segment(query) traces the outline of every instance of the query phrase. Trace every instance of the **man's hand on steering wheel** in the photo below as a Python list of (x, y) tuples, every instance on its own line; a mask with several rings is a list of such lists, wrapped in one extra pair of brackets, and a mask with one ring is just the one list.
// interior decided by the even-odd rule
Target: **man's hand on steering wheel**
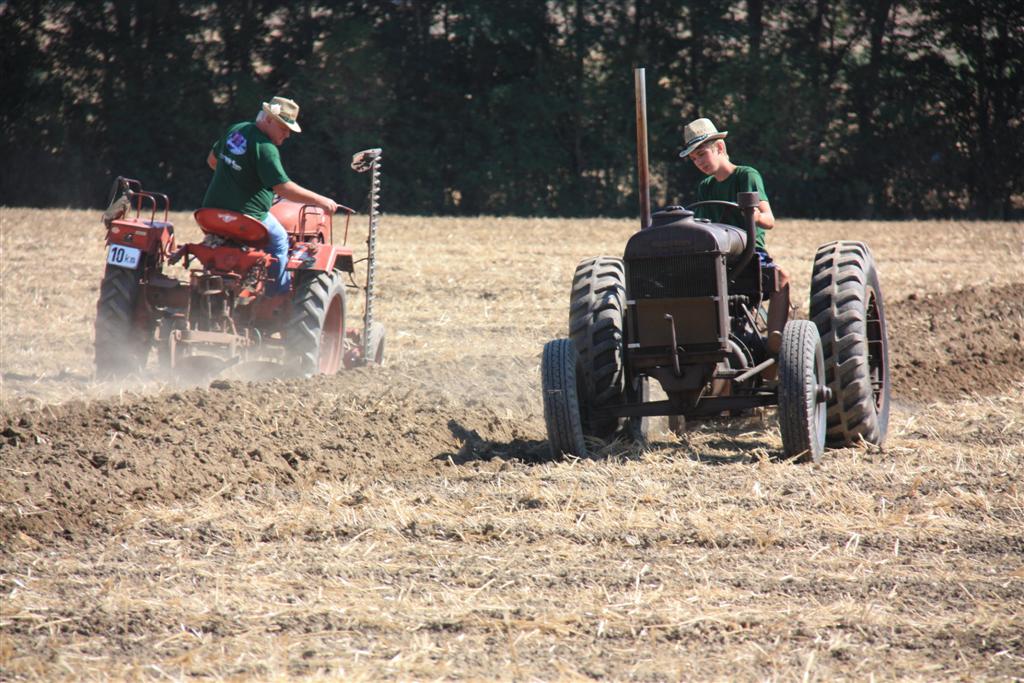
[(327, 213), (332, 215), (337, 212), (338, 206), (337, 202), (332, 199), (328, 197), (322, 197), (323, 201), (319, 204)]

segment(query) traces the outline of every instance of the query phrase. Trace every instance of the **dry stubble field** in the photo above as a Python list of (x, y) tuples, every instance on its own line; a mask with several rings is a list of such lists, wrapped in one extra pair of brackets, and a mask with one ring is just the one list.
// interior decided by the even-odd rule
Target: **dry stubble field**
[[(600, 460), (566, 461), (547, 457), (537, 371), (542, 342), (565, 333), (569, 279), (577, 259), (620, 251), (634, 221), (385, 217), (382, 224), (379, 315), (388, 328), (388, 365), (327, 378), (189, 387), (153, 374), (119, 387), (91, 380), (93, 312), (104, 256), (98, 211), (0, 209), (2, 294), (0, 436), (0, 679), (392, 679), (1011, 679), (1024, 676), (1024, 228), (1021, 224), (782, 221), (769, 243), (805, 299), (814, 246), (837, 237), (868, 241), (880, 265), (891, 334), (895, 408), (885, 449), (829, 451), (817, 467), (776, 462), (781, 445), (773, 412), (737, 424), (705, 425), (680, 437), (656, 432), (647, 448), (612, 447)], [(196, 237), (188, 213), (174, 214), (180, 237)]]

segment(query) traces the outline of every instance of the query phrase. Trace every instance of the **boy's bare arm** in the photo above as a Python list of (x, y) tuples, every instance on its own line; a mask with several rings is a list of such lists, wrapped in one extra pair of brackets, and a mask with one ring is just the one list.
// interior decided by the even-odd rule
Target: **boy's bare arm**
[(766, 230), (772, 229), (776, 223), (768, 201), (762, 200), (755, 209), (755, 221), (756, 225)]

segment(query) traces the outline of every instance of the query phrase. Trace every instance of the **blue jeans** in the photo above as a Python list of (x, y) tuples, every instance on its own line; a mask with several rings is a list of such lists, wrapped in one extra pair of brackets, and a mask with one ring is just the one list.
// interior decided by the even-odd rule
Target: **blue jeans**
[(288, 259), (289, 237), (284, 227), (272, 213), (268, 213), (262, 223), (268, 230), (267, 247), (270, 253), (276, 260), (268, 273), (267, 294), (271, 296), (288, 293), (292, 274), (286, 269)]

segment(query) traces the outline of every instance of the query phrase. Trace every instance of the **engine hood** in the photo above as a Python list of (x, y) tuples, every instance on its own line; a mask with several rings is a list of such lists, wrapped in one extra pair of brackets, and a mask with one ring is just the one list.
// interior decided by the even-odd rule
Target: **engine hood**
[(627, 243), (624, 255), (625, 259), (661, 257), (694, 254), (722, 254), (732, 257), (740, 256), (745, 248), (747, 239), (745, 231), (730, 225), (712, 223), (694, 219), (693, 212), (681, 207), (669, 207), (654, 214), (651, 226), (634, 234)]

